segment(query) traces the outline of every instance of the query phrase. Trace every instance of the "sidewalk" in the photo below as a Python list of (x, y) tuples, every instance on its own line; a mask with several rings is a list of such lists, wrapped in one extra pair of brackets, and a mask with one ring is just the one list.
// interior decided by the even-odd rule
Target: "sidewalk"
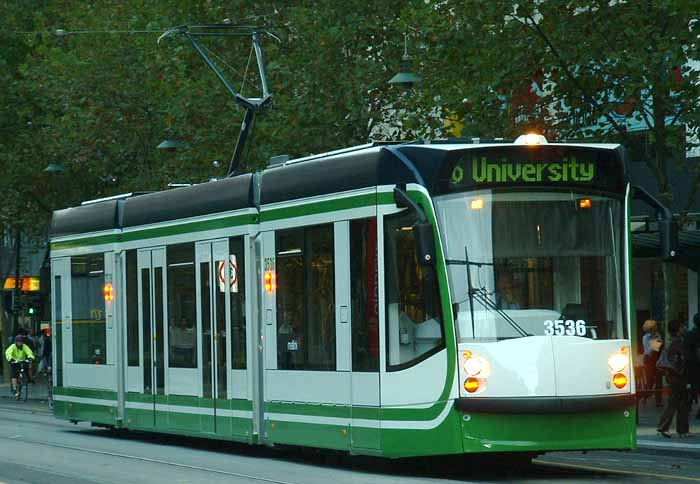
[[(30, 383), (29, 386), (28, 400), (47, 402), (48, 396), (48, 391), (45, 380), (41, 377), (37, 377), (35, 381), (37, 383)], [(2, 376), (0, 376), (0, 399), (4, 400), (9, 399), (14, 400), (14, 396), (11, 394), (10, 387), (10, 382), (5, 382)]]
[[(689, 418), (691, 436), (686, 438), (680, 438), (675, 431), (675, 419), (670, 429), (672, 435), (671, 439), (665, 438), (657, 433), (657, 425), (663, 409), (656, 406), (653, 398), (649, 398), (645, 403), (639, 402), (639, 420), (637, 434), (637, 443), (639, 448), (644, 449), (671, 450), (695, 452), (700, 453), (700, 419), (695, 418), (699, 408), (699, 405), (693, 405)], [(664, 406), (666, 404), (668, 397), (663, 397)]]

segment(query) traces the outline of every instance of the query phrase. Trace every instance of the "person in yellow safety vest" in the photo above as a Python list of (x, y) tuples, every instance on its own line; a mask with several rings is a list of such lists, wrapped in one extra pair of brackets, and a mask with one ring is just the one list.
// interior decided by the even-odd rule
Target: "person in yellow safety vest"
[(15, 339), (15, 343), (9, 346), (5, 352), (6, 360), (11, 363), (11, 382), (16, 394), (18, 393), (17, 382), (21, 365), (27, 365), (28, 360), (33, 360), (35, 357), (28, 345), (24, 344), (24, 336), (18, 335)]

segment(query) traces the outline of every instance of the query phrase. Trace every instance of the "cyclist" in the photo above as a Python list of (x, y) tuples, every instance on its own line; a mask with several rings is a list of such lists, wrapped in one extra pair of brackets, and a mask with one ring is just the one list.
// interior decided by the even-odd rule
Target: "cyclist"
[(24, 365), (28, 370), (28, 362), (34, 359), (34, 354), (28, 345), (24, 344), (24, 336), (18, 335), (15, 339), (15, 343), (9, 346), (5, 353), (6, 360), (11, 363), (11, 378), (12, 386), (15, 390), (15, 396), (19, 396), (19, 392), (20, 390), (17, 385), (17, 380), (19, 376), (21, 366)]

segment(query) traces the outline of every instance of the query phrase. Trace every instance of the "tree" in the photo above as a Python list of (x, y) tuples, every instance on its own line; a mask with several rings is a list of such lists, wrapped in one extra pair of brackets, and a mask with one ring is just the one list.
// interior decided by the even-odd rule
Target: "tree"
[[(498, 136), (521, 133), (528, 129), (537, 129), (559, 139), (592, 139), (621, 142), (631, 148), (638, 143), (638, 130), (647, 131), (649, 148), (645, 160), (655, 177), (660, 195), (667, 203), (674, 202), (673, 171), (682, 170), (692, 177), (692, 190), (688, 200), (675, 200), (687, 211), (697, 193), (700, 177), (700, 167), (686, 160), (686, 150), (699, 145), (700, 115), (700, 68), (697, 61), (700, 57), (700, 6), (693, 0), (618, 2), (603, 0), (529, 0), (515, 3), (508, 2), (448, 1), (425, 8), (438, 14), (426, 16), (441, 48), (432, 58), (433, 70), (444, 74), (440, 91), (454, 85), (459, 94), (444, 97), (446, 109), (464, 118), (466, 126)], [(449, 69), (460, 58), (465, 69)]]

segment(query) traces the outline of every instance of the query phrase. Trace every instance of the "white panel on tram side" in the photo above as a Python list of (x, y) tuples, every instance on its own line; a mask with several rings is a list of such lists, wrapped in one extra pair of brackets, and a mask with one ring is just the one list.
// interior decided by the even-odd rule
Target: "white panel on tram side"
[(65, 380), (68, 373), (67, 368), (68, 364), (73, 363), (73, 322), (72, 299), (72, 277), (71, 258), (65, 258), (65, 274), (63, 288), (63, 332), (62, 337), (64, 373), (64, 386), (69, 386)]
[(352, 406), (379, 406), (380, 402), (379, 391), (380, 385), (378, 372), (352, 372), (351, 388), (352, 394)]
[[(271, 370), (277, 369), (277, 335), (276, 312), (276, 290), (267, 291), (262, 280), (258, 283), (262, 285), (262, 302), (264, 334), (263, 340), (264, 344), (265, 362), (265, 370)], [(264, 277), (266, 270), (270, 269), (274, 275), (276, 266), (275, 241), (275, 233), (271, 231), (262, 233), (263, 243), (263, 254), (261, 271)], [(269, 386), (266, 381), (266, 400), (267, 398), (267, 390)]]
[[(142, 272), (143, 269), (148, 269), (150, 275), (151, 259), (151, 252), (148, 250), (139, 250), (137, 253), (137, 290), (138, 312), (139, 355), (139, 376), (140, 384), (135, 391), (139, 393), (143, 393), (145, 388), (144, 375), (144, 349), (146, 344), (151, 344), (150, 340), (145, 342), (144, 337), (144, 322), (143, 313), (144, 303), (143, 299), (144, 295)], [(150, 305), (150, 290), (146, 297), (149, 297), (149, 307)], [(150, 277), (149, 279), (149, 290), (150, 288)]]
[(259, 329), (257, 317), (259, 312), (259, 293), (257, 292), (258, 284), (255, 284), (261, 279), (258, 275), (258, 267), (256, 261), (255, 245), (253, 236), (247, 235), (244, 238), (245, 278), (245, 299), (246, 303), (245, 307), (246, 317), (246, 366), (247, 372), (246, 376), (247, 380), (246, 395), (240, 397), (242, 398), (252, 399), (254, 394), (256, 384), (254, 375), (259, 368), (258, 362), (256, 356), (258, 355)]
[(265, 324), (262, 319), (264, 312), (262, 305), (263, 293), (262, 282), (262, 265), (263, 257), (262, 236), (259, 232), (247, 237), (246, 250), (246, 294), (247, 342), (247, 364), (250, 386), (253, 414), (253, 435), (261, 435), (263, 426), (264, 376), (265, 358), (263, 333)]
[(351, 348), (352, 342), (351, 337), (350, 270), (349, 221), (343, 221), (334, 223), (335, 292), (336, 340), (336, 369), (340, 372), (351, 371)]
[(115, 391), (117, 383), (116, 378), (116, 365), (104, 365), (76, 364), (70, 363), (64, 365), (64, 386), (67, 387)]
[[(167, 368), (169, 367), (169, 336), (168, 292), (166, 249), (163, 247), (152, 249), (152, 285), (151, 290), (157, 299), (156, 288), (157, 288), (155, 267), (162, 269), (161, 281), (162, 283), (162, 293), (160, 296), (162, 299), (162, 324), (163, 352), (162, 356), (163, 360), (162, 364), (164, 381), (162, 382), (164, 395), (170, 394)], [(152, 323), (154, 330), (153, 336), (154, 336), (153, 354), (156, 358), (158, 352), (156, 348), (158, 344), (155, 339), (155, 319)], [(152, 309), (154, 316), (156, 313), (155, 299)], [(157, 377), (157, 370), (153, 377)]]
[(166, 377), (167, 387), (166, 395), (198, 396), (199, 392), (198, 388), (199, 382), (199, 370), (196, 368), (168, 368)]
[(350, 373), (342, 373), (334, 371), (272, 370), (268, 370), (266, 382), (266, 401), (300, 402), (325, 404), (348, 405), (351, 400), (351, 389), (349, 384), (339, 384), (339, 377), (347, 376), (349, 380)]
[[(202, 319), (202, 296), (203, 298), (201, 283), (202, 279), (201, 268), (202, 263), (207, 263), (211, 272), (211, 245), (208, 243), (195, 243), (195, 275), (196, 297), (196, 314), (197, 322), (196, 327), (197, 367), (198, 371), (197, 397), (204, 398), (204, 386), (203, 375), (204, 361), (202, 336), (204, 323)], [(212, 355), (210, 349), (209, 362), (213, 364)], [(211, 295), (209, 295), (210, 301), (210, 306), (209, 310), (211, 314)]]
[[(106, 297), (104, 302), (105, 306), (106, 342), (106, 351), (107, 355), (106, 362), (107, 365), (116, 365), (118, 361), (117, 350), (117, 333), (115, 324), (116, 314), (114, 301), (107, 301)], [(115, 264), (115, 252), (106, 252), (104, 255), (104, 285), (111, 284), (114, 292), (115, 282), (115, 276), (114, 272)]]
[[(61, 321), (61, 346), (60, 351), (62, 356), (61, 375), (63, 375), (66, 361), (66, 338), (65, 333), (66, 321), (65, 317), (69, 308), (70, 301), (66, 296), (67, 289), (70, 284), (70, 258), (59, 258), (51, 260), (51, 286), (52, 290), (51, 297), (54, 302), (51, 306), (52, 314), (52, 332), (55, 344), (58, 333), (58, 321)], [(59, 369), (58, 360), (58, 349), (53, 352), (53, 360), (52, 364), (53, 372), (53, 380), (55, 385), (63, 384), (59, 382), (58, 373)], [(57, 305), (55, 299), (58, 293), (60, 301)], [(59, 286), (56, 286), (57, 277), (59, 280)]]
[(139, 393), (143, 391), (143, 372), (141, 366), (127, 366), (126, 373), (126, 392), (137, 392)]

